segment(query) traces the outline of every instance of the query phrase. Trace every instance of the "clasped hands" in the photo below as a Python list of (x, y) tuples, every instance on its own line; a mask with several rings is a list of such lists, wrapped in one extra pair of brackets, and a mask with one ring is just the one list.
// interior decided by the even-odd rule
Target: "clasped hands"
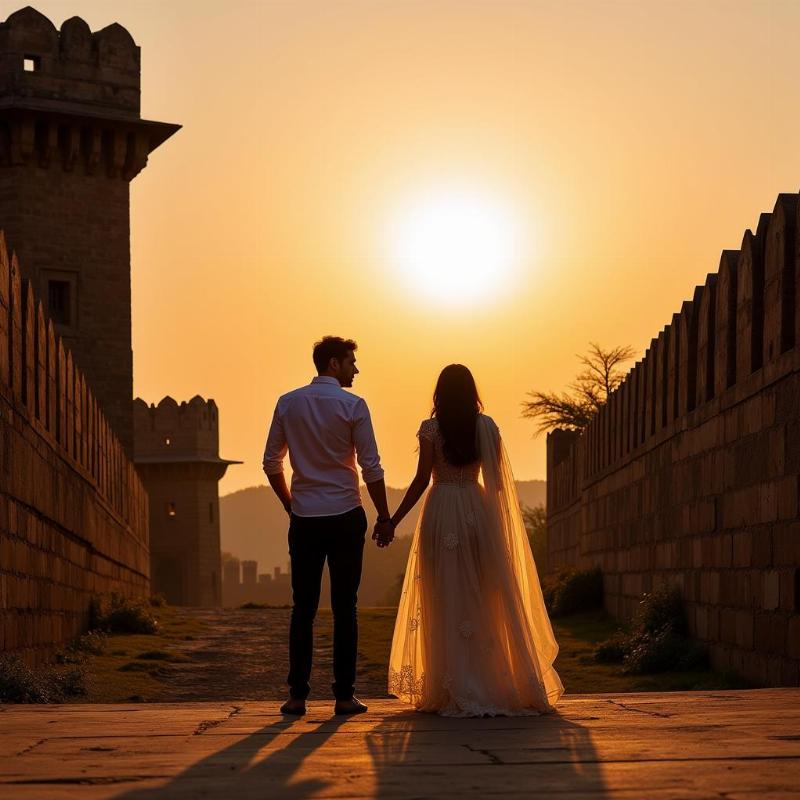
[(388, 546), (394, 538), (395, 530), (395, 525), (390, 519), (382, 521), (378, 520), (375, 524), (372, 535), (372, 539), (376, 542), (377, 546), (382, 548)]

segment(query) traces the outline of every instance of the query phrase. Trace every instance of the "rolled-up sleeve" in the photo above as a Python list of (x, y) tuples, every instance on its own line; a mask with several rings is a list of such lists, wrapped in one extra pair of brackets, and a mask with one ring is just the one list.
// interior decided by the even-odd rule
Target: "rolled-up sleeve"
[(361, 469), (362, 478), (365, 483), (372, 483), (383, 479), (384, 473), (381, 464), (370, 415), (367, 405), (363, 398), (359, 400), (355, 407), (353, 419), (353, 439), (358, 463)]
[(275, 409), (267, 438), (263, 459), (263, 469), (266, 475), (277, 474), (283, 472), (283, 460), (287, 452), (288, 448), (280, 412), (279, 403)]

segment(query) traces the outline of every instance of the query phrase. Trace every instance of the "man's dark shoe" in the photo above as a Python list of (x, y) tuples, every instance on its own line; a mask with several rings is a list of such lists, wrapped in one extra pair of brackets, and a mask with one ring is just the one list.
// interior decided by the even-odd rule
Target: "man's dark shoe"
[(336, 700), (334, 712), (337, 715), (351, 715), (363, 713), (367, 711), (368, 707), (356, 698), (354, 697), (347, 700)]
[(280, 712), (285, 715), (301, 716), (306, 713), (305, 701), (300, 699), (290, 698), (280, 707)]

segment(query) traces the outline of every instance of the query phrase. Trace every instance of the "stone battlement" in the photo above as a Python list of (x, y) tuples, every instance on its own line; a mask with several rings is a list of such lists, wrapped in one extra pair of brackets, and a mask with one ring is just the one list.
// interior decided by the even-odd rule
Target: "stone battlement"
[(196, 456), (214, 458), (218, 456), (219, 445), (218, 424), (218, 410), (214, 399), (206, 400), (197, 395), (190, 400), (179, 403), (167, 395), (157, 404), (148, 404), (140, 398), (134, 399), (135, 460), (148, 456)]
[(12, 97), (67, 104), (72, 109), (77, 103), (95, 111), (138, 117), (140, 109), (140, 50), (127, 30), (116, 22), (94, 33), (83, 19), (76, 16), (65, 21), (59, 31), (47, 17), (29, 6), (12, 13), (0, 26), (0, 95), (5, 100)]

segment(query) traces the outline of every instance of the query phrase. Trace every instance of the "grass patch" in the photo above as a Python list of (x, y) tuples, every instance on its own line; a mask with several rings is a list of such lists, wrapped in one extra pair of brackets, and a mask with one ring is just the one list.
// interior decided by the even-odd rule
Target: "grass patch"
[[(191, 660), (177, 651), (186, 640), (202, 639), (204, 625), (196, 619), (186, 619), (170, 606), (151, 606), (150, 610), (157, 622), (158, 634), (112, 634), (108, 636), (108, 645), (102, 654), (87, 657), (84, 666), (86, 677), (87, 694), (82, 702), (101, 703), (150, 702), (158, 701), (163, 689), (163, 677), (169, 671), (165, 664)], [(167, 658), (142, 658), (142, 654), (165, 653)], [(127, 664), (138, 664), (142, 667), (126, 667)]]

